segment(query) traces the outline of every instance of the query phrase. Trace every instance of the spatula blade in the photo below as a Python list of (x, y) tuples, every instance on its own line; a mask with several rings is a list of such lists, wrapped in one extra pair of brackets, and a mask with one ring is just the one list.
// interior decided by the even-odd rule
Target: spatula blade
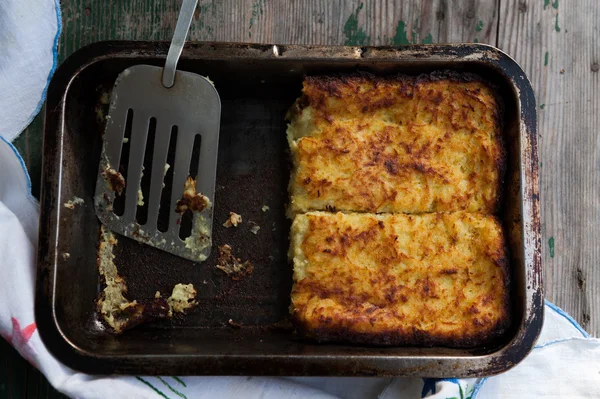
[[(203, 261), (209, 256), (212, 243), (212, 225), (221, 106), (217, 91), (209, 80), (199, 75), (187, 72), (176, 71), (174, 86), (166, 89), (161, 82), (163, 68), (146, 65), (137, 65), (124, 70), (118, 77), (113, 90), (107, 120), (95, 196), (95, 208), (97, 216), (106, 227), (118, 233), (179, 256), (195, 261)], [(195, 180), (195, 193), (200, 193), (210, 201), (210, 206), (193, 212), (192, 236), (180, 238), (181, 213), (176, 212), (178, 200), (182, 198), (185, 184), (190, 184), (189, 177)], [(172, 187), (164, 187), (165, 165), (172, 132), (174, 125), (177, 130), (177, 139), (173, 169)], [(165, 210), (169, 216), (168, 230), (158, 231), (157, 222), (162, 194), (171, 194), (170, 209)], [(192, 153), (194, 142), (199, 134), (201, 143), (196, 176), (190, 176)], [(150, 188), (146, 198), (140, 198), (142, 173), (150, 173)], [(124, 209), (122, 215), (115, 214), (113, 204), (120, 188), (124, 198)], [(138, 208), (142, 202), (147, 204), (148, 218), (142, 225), (136, 218)], [(147, 153), (146, 147), (151, 119), (156, 128), (153, 148)], [(128, 143), (124, 143), (127, 118), (132, 112), (131, 137)], [(151, 170), (143, 170), (144, 154), (152, 154)], [(122, 154), (128, 150), (129, 160), (126, 169), (120, 168)], [(126, 171), (126, 180), (122, 175)]]

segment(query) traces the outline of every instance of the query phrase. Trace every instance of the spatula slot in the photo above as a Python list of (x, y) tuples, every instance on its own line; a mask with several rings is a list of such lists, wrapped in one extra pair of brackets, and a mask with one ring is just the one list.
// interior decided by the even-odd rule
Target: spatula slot
[[(132, 130), (132, 123), (134, 114), (133, 109), (129, 108), (127, 112), (125, 126), (124, 137), (121, 149), (121, 153), (118, 170), (121, 174), (127, 183), (127, 173), (130, 149), (130, 142)], [(114, 214), (121, 217), (124, 213), (125, 205), (125, 190), (123, 190), (121, 194), (115, 192), (115, 198), (112, 205)]]
[(179, 237), (183, 240), (191, 235), (192, 224), (193, 214), (190, 210), (186, 210), (181, 217), (180, 227), (179, 232)]
[(149, 122), (142, 172), (142, 176), (137, 195), (138, 197), (136, 219), (137, 223), (141, 225), (145, 225), (148, 219), (148, 202), (151, 178), (152, 176), (152, 154), (155, 146), (156, 128), (156, 118), (152, 117)]
[[(200, 155), (201, 145), (201, 136), (199, 134), (195, 136), (193, 145), (192, 150), (191, 159), (189, 167), (189, 176), (194, 179), (198, 178), (198, 171)], [(184, 212), (181, 218), (179, 233), (179, 237), (183, 240), (191, 235), (193, 216), (193, 212), (189, 211)]]
[(198, 170), (200, 154), (201, 146), (201, 135), (196, 135), (194, 141), (191, 160), (190, 165), (189, 174), (192, 178), (196, 179), (198, 175)]
[(171, 190), (173, 179), (173, 175), (177, 140), (178, 130), (178, 126), (172, 126), (167, 155), (167, 164), (169, 167), (165, 173), (163, 182), (164, 186), (161, 193), (160, 206), (157, 221), (157, 229), (162, 232), (166, 232), (168, 230), (171, 207), (170, 201), (171, 197)]

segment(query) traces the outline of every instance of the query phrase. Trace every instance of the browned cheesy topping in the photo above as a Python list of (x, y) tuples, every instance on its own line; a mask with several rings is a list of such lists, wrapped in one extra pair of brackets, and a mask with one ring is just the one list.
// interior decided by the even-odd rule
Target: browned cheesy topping
[(490, 343), (507, 330), (509, 322), (508, 297), (508, 258), (501, 225), (494, 216), (499, 210), (505, 158), (502, 134), (502, 106), (493, 88), (473, 74), (444, 71), (418, 76), (376, 76), (366, 73), (308, 77), (304, 80), (302, 94), (288, 113), (288, 137), (293, 163), (289, 187), (288, 216), (292, 218), (290, 256), (295, 267), (290, 312), (299, 331), (318, 340), (388, 345), (439, 345), (455, 347), (472, 347)]
[(377, 215), (312, 212), (296, 216), (292, 225), (290, 255), (294, 264), (294, 285), (291, 298), (292, 316), (301, 330), (320, 341), (339, 340), (361, 343), (472, 346), (487, 342), (504, 332), (508, 321), (507, 260), (502, 228), (494, 216), (462, 212), (434, 213), (421, 215), (387, 214)]
[(371, 212), (394, 212), (415, 213), (460, 210), (489, 213), (497, 212), (505, 156), (502, 142), (500, 118), (501, 110), (492, 89), (471, 75), (440, 73), (417, 77), (402, 76), (378, 77), (368, 74), (306, 77), (301, 96), (288, 114), (288, 137), (294, 165), (290, 183), (290, 214), (314, 210), (337, 210)]

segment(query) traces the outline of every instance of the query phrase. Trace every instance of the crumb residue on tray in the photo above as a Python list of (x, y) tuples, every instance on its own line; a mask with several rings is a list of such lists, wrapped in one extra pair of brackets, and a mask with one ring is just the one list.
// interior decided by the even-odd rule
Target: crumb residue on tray
[(182, 313), (198, 304), (194, 299), (195, 299), (197, 293), (193, 285), (194, 284), (185, 284), (179, 283), (174, 286), (171, 296), (167, 300), (169, 307), (169, 317), (173, 317), (172, 316), (174, 312), (178, 313)]
[(144, 198), (143, 193), (141, 189), (142, 188), (139, 188), (137, 194), (137, 199), (138, 197), (137, 204), (139, 206), (143, 206), (144, 204)]
[(108, 325), (113, 328), (116, 333), (121, 333), (135, 319), (141, 319), (143, 311), (143, 306), (135, 301), (130, 301), (124, 296), (127, 292), (127, 285), (124, 279), (119, 275), (114, 260), (115, 256), (112, 251), (117, 244), (117, 240), (112, 232), (101, 227), (97, 263), (99, 272), (103, 279), (105, 286), (97, 302), (97, 309), (100, 314)]
[(270, 209), (271, 208), (267, 205), (263, 205), (261, 209), (263, 213), (264, 212), (265, 213), (269, 211)]
[(252, 233), (256, 235), (260, 229), (260, 227), (256, 222), (250, 221), (249, 223), (251, 227), (250, 228), (251, 233)]
[(215, 87), (214, 83), (208, 76), (204, 76), (205, 79), (214, 87)]
[(238, 225), (242, 223), (242, 216), (234, 212), (229, 212), (229, 216), (227, 220), (223, 223), (223, 226), (227, 228), (233, 227), (237, 227)]
[(196, 305), (195, 299), (196, 291), (193, 285), (179, 283), (174, 286), (170, 297), (165, 300), (161, 296), (160, 291), (156, 291), (153, 298), (147, 298), (140, 300), (128, 300), (127, 295), (128, 287), (124, 278), (119, 275), (115, 261), (114, 249), (118, 242), (116, 238), (112, 232), (100, 227), (100, 242), (97, 257), (98, 269), (103, 281), (104, 286), (96, 302), (96, 309), (103, 321), (111, 328), (114, 333), (119, 334), (141, 323), (161, 318), (172, 317), (174, 313), (183, 313)]
[(71, 255), (69, 254), (71, 253), (65, 252), (62, 255), (63, 259), (65, 260), (69, 259)]
[(76, 205), (82, 205), (84, 204), (84, 200), (83, 199), (76, 196), (75, 195), (72, 199), (63, 204), (64, 207), (70, 209), (75, 209)]
[(164, 180), (168, 171), (170, 168), (170, 164), (166, 163), (165, 164), (164, 168), (163, 179), (162, 188), (165, 188), (165, 185)]
[(122, 192), (126, 185), (125, 180), (121, 173), (112, 168), (108, 167), (102, 172), (103, 179), (104, 178), (108, 184), (108, 188), (112, 191), (120, 195), (122, 194)]
[(234, 275), (234, 279), (238, 275), (247, 275), (252, 274), (254, 268), (253, 264), (249, 260), (242, 262), (240, 258), (236, 258), (232, 253), (232, 247), (227, 244), (219, 246), (219, 252), (217, 268), (223, 271), (228, 275)]
[(231, 319), (229, 319), (228, 322), (229, 325), (234, 328), (238, 329), (242, 327), (242, 324), (238, 322), (236, 322)]
[(210, 248), (212, 243), (210, 235), (210, 221), (200, 213), (194, 213), (192, 224), (192, 228), (191, 235), (184, 240), (185, 247), (190, 250), (197, 256), (198, 261), (203, 261), (207, 259), (207, 255), (203, 252), (207, 249)]
[(189, 175), (184, 184), (184, 191), (181, 199), (177, 201), (175, 212), (182, 214), (189, 210), (193, 213), (192, 228), (191, 235), (184, 240), (185, 247), (191, 251), (196, 256), (198, 261), (203, 261), (207, 259), (207, 250), (212, 246), (211, 235), (212, 222), (202, 212), (212, 206), (209, 198), (196, 191), (196, 181)]
[(189, 175), (184, 185), (184, 191), (181, 199), (177, 201), (176, 212), (182, 214), (188, 209), (193, 212), (200, 212), (212, 205), (207, 197), (200, 193), (196, 192), (196, 181)]

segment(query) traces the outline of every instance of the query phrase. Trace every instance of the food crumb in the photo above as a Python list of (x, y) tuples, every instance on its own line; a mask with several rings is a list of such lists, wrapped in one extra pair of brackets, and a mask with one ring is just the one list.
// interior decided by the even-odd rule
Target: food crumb
[(229, 319), (228, 322), (229, 325), (234, 328), (238, 329), (242, 327), (241, 323), (235, 322), (231, 319)]
[(200, 212), (210, 206), (210, 201), (207, 197), (200, 193), (196, 193), (196, 181), (190, 176), (188, 176), (184, 185), (184, 191), (183, 195), (181, 199), (177, 201), (176, 212), (182, 214), (188, 209), (193, 212)]
[(250, 230), (252, 233), (256, 235), (260, 229), (260, 226), (256, 223), (252, 221), (250, 221), (249, 224), (251, 224)]
[(102, 175), (107, 182), (110, 190), (120, 195), (122, 194), (122, 192), (126, 185), (125, 180), (121, 173), (118, 172), (114, 169), (107, 167), (102, 173)]
[(269, 211), (270, 209), (270, 207), (266, 205), (263, 205), (261, 209), (262, 209), (262, 212), (266, 212), (265, 213)]
[(99, 272), (103, 280), (104, 288), (100, 293), (96, 302), (97, 310), (106, 323), (118, 334), (140, 322), (142, 318), (144, 307), (135, 300), (131, 301), (125, 297), (128, 290), (125, 279), (120, 275), (114, 262), (115, 256), (113, 252), (114, 248), (119, 243), (110, 230), (105, 230), (101, 225), (100, 232), (100, 241), (97, 256), (97, 264)]
[(109, 93), (105, 91), (104, 93), (103, 91), (100, 97), (100, 103), (104, 105), (108, 105), (110, 102), (110, 97)]
[(63, 259), (66, 260), (70, 258), (70, 253), (66, 252), (62, 254)]
[(157, 299), (161, 297), (161, 295), (159, 291), (156, 291), (155, 295), (155, 299)]
[(173, 312), (182, 313), (191, 308), (195, 306), (197, 303), (194, 299), (196, 296), (196, 291), (194, 288), (193, 284), (185, 284), (179, 283), (174, 286), (171, 296), (167, 300), (169, 308), (168, 316), (172, 318)]
[(125, 137), (123, 139), (123, 143), (125, 144), (129, 142), (129, 138)]
[(229, 217), (223, 224), (223, 226), (227, 228), (232, 227), (236, 227), (241, 223), (242, 223), (242, 216), (234, 212), (229, 212)]
[(75, 206), (84, 204), (84, 200), (83, 199), (76, 196), (73, 197), (73, 198), (65, 203), (64, 202), (64, 207), (70, 209), (75, 209)]
[(144, 204), (144, 198), (143, 193), (141, 189), (142, 188), (139, 188), (137, 194), (137, 199), (138, 197), (137, 204), (139, 206), (143, 206)]
[(253, 264), (249, 261), (242, 262), (241, 259), (235, 257), (232, 253), (232, 248), (229, 244), (225, 244), (218, 247), (219, 251), (218, 261), (217, 268), (223, 271), (228, 275), (236, 274), (239, 275), (248, 275), (252, 273), (254, 268)]

